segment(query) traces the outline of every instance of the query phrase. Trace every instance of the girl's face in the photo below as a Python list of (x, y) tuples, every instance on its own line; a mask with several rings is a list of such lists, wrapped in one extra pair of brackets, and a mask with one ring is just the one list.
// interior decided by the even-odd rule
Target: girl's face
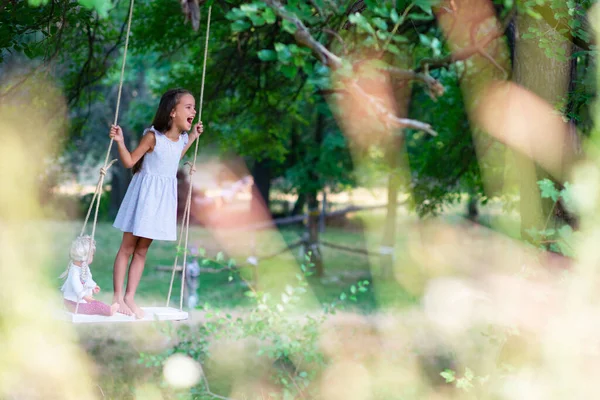
[(195, 100), (193, 96), (189, 94), (183, 94), (180, 99), (178, 103), (171, 113), (172, 121), (173, 121), (172, 126), (176, 128), (180, 131), (187, 131), (191, 130), (194, 118), (196, 114), (195, 105)]

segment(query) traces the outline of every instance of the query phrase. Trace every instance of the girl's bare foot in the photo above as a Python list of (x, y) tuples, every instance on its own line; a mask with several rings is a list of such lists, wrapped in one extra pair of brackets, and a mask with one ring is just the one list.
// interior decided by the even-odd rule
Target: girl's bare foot
[(132, 298), (125, 296), (124, 301), (125, 303), (130, 309), (134, 314), (137, 319), (143, 319), (145, 314), (143, 310), (139, 307), (137, 305)]
[(110, 316), (112, 316), (119, 310), (120, 306), (118, 302), (113, 304), (112, 304), (110, 308)]
[(132, 316), (133, 314), (132, 310), (126, 304), (123, 299), (117, 298), (113, 298), (113, 304), (116, 303), (119, 305), (118, 312), (128, 316)]

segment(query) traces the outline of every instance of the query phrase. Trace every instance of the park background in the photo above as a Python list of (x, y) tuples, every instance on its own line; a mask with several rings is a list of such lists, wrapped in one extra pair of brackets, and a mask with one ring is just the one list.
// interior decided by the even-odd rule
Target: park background
[[(595, 398), (599, 393), (593, 377), (599, 370), (598, 193), (596, 26), (595, 1), (522, 0), (372, 1), (363, 0), (259, 1), (136, 0), (133, 10), (130, 36), (126, 34), (131, 3), (123, 0), (1, 0), (0, 5), (0, 182), (0, 294), (0, 372), (1, 398), (250, 399)], [(59, 274), (67, 267), (69, 243), (80, 233), (109, 145), (108, 130), (117, 109), (128, 149), (134, 148), (153, 116), (162, 92), (181, 86), (202, 97), (202, 134), (192, 182), (195, 197), (212, 201), (193, 209), (188, 260), (200, 265), (198, 295), (187, 322), (109, 324), (78, 326), (58, 322), (54, 316), (60, 307)], [(111, 226), (132, 174), (118, 162), (108, 170), (99, 204), (95, 235), (98, 248), (92, 270), (106, 302), (112, 297), (112, 264), (122, 236)], [(143, 305), (164, 305), (177, 248), (175, 243), (153, 243), (138, 293)], [(234, 182), (251, 175), (252, 185), (228, 196)], [(188, 168), (182, 162), (181, 199), (185, 197)], [(121, 76), (125, 39), (129, 37), (127, 60)], [(201, 86), (206, 51), (205, 87)]]

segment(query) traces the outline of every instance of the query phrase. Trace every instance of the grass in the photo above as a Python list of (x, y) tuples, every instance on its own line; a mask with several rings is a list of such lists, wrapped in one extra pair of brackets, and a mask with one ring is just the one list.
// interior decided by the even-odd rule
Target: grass
[[(147, 367), (138, 363), (140, 353), (156, 354), (173, 346), (172, 337), (164, 333), (159, 326), (147, 324), (125, 324), (97, 326), (75, 326), (81, 344), (94, 364), (100, 397), (124, 399), (145, 398), (175, 398), (174, 392), (164, 387), (160, 396), (145, 393), (148, 383), (161, 381), (161, 366)], [(379, 279), (379, 258), (322, 247), (322, 253), (325, 264), (325, 278), (310, 277), (308, 281), (314, 297), (321, 303), (328, 303), (338, 298), (341, 292), (348, 292), (348, 288), (360, 280), (369, 279), (372, 283), (372, 290), (360, 297), (353, 310), (362, 313), (373, 313), (384, 308), (386, 304), (401, 305), (413, 305), (419, 301), (420, 293), (406, 290), (401, 279)], [(176, 242), (157, 242), (152, 244), (138, 293), (138, 299), (141, 305), (163, 305), (166, 299), (171, 273), (157, 270), (158, 265), (172, 267), (176, 251)], [(338, 244), (369, 249), (376, 252), (379, 246), (385, 219), (385, 210), (379, 210), (349, 215), (350, 227), (342, 228), (328, 227), (321, 237), (326, 241)], [(200, 304), (209, 303), (213, 308), (234, 309), (238, 312), (251, 305), (251, 300), (244, 293), (249, 289), (237, 279), (230, 281), (228, 271), (216, 274), (200, 274)], [(112, 265), (121, 240), (121, 233), (107, 223), (99, 223), (96, 233), (97, 249), (94, 263), (91, 267), (95, 279), (103, 290), (98, 297), (104, 301), (110, 301), (112, 294)], [(48, 260), (44, 270), (58, 289), (61, 283), (57, 278), (67, 265), (70, 241), (78, 234), (81, 227), (81, 222), (36, 222), (31, 229), (40, 229), (52, 239), (54, 257)], [(301, 259), (298, 250), (259, 263), (258, 287), (281, 287), (288, 279), (290, 274), (298, 272)], [(411, 228), (416, 219), (407, 213), (399, 213), (398, 224), (396, 269), (408, 276), (414, 272), (404, 251), (411, 236), (419, 233)], [(298, 228), (281, 229), (276, 236), (257, 236), (257, 254), (267, 254), (297, 240), (303, 234)], [(199, 227), (190, 227), (190, 242), (205, 249), (208, 257), (214, 257), (222, 249), (208, 231)], [(485, 213), (482, 217), (483, 225), (498, 227), (509, 236), (518, 236), (518, 224), (511, 218), (497, 211)], [(443, 217), (452, 224), (463, 223), (459, 209)], [(179, 305), (179, 274), (177, 274), (172, 304)], [(228, 240), (240, 240), (251, 241), (249, 237), (233, 235)]]
[[(322, 254), (325, 264), (326, 275), (323, 279), (313, 278), (309, 281), (320, 302), (329, 302), (336, 298), (343, 290), (361, 279), (369, 279), (372, 260), (365, 256), (323, 247)], [(145, 305), (161, 305), (165, 302), (169, 287), (171, 272), (158, 270), (159, 266), (172, 268), (176, 252), (176, 242), (155, 242), (151, 246), (137, 295)], [(238, 279), (230, 281), (228, 272), (213, 274), (202, 274), (200, 280), (199, 299), (201, 304), (207, 303), (220, 308), (230, 308), (250, 306), (250, 299), (243, 294), (247, 289), (246, 285)], [(120, 244), (121, 233), (107, 223), (99, 223), (96, 232), (97, 251), (91, 268), (94, 278), (103, 291), (96, 297), (103, 301), (110, 301), (112, 294), (112, 268), (115, 256)], [(67, 264), (70, 241), (78, 234), (81, 227), (79, 222), (42, 222), (37, 224), (36, 229), (42, 229), (48, 237), (52, 237), (54, 258), (49, 260), (45, 269), (50, 279), (59, 287), (61, 283), (56, 277), (63, 271)], [(269, 286), (271, 280), (277, 280), (280, 275), (278, 271), (282, 262), (299, 267), (302, 261), (298, 248), (283, 255), (261, 262), (258, 270), (259, 276), (259, 285)], [(329, 228), (322, 236), (325, 241), (357, 247), (366, 247), (366, 240), (363, 233), (358, 231), (347, 231), (337, 228)], [(220, 249), (205, 229), (197, 227), (190, 227), (190, 242), (207, 249), (207, 257), (214, 258)], [(302, 232), (297, 229), (285, 229), (280, 232), (282, 241), (275, 244), (265, 243), (256, 247), (257, 254), (267, 254), (298, 240)], [(180, 280), (178, 273), (175, 280), (171, 304), (179, 304)], [(374, 306), (372, 297), (364, 305), (371, 310)], [(183, 260), (180, 255), (179, 264)], [(294, 261), (290, 261), (291, 254)]]
[[(373, 274), (379, 271), (380, 262), (379, 257), (353, 253), (322, 246), (321, 250), (325, 266), (325, 278), (312, 277), (309, 281), (314, 294), (321, 303), (331, 302), (359, 280), (371, 279)], [(163, 305), (166, 301), (176, 250), (176, 242), (156, 242), (152, 243), (137, 295), (143, 305)], [(325, 241), (342, 245), (368, 249), (374, 253), (378, 251), (385, 219), (385, 209), (349, 214), (349, 228), (327, 227), (321, 238)], [(200, 275), (199, 304), (207, 303), (216, 308), (233, 308), (250, 306), (250, 299), (246, 296), (247, 286), (237, 278), (230, 281), (228, 272), (212, 274), (205, 273)], [(97, 297), (103, 301), (110, 302), (112, 294), (112, 266), (123, 234), (108, 223), (102, 222), (97, 225), (96, 234), (97, 250), (91, 270), (102, 291)], [(61, 283), (56, 277), (63, 271), (68, 262), (68, 252), (71, 241), (81, 230), (81, 221), (69, 222), (36, 222), (34, 229), (42, 229), (47, 237), (52, 237), (52, 253), (56, 255), (45, 266), (51, 280), (59, 287)], [(285, 281), (290, 273), (297, 273), (303, 260), (298, 248), (280, 256), (260, 262), (258, 273), (259, 287), (277, 286), (277, 281)], [(258, 234), (255, 238), (256, 252), (259, 256), (275, 252), (298, 240), (303, 232), (298, 228), (284, 228), (277, 234)], [(482, 224), (502, 231), (511, 237), (518, 237), (518, 222), (496, 210), (492, 204), (483, 211), (481, 218)], [(222, 248), (206, 229), (193, 225), (190, 229), (190, 243), (206, 250), (206, 256), (214, 259)], [(411, 234), (411, 225), (416, 219), (400, 208), (396, 249), (401, 257), (406, 240)], [(399, 286), (385, 288), (378, 288), (382, 296), (411, 304), (416, 300)], [(367, 313), (378, 307), (376, 298), (369, 294), (357, 303), (357, 309)], [(461, 223), (460, 209), (456, 207), (443, 217), (452, 224)], [(179, 272), (175, 280), (171, 304), (178, 306), (181, 281)], [(233, 234), (220, 240), (250, 242), (251, 238), (246, 234)], [(243, 274), (249, 281), (252, 277), (248, 269)], [(158, 266), (167, 267), (168, 271), (159, 271)], [(248, 251), (244, 258), (252, 254)], [(183, 261), (180, 255), (179, 264)]]

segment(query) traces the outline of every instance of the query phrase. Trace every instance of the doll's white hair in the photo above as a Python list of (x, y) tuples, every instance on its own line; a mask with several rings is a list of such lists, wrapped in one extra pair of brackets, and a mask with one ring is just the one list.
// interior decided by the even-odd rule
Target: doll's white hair
[(89, 257), (89, 254), (95, 252), (95, 241), (92, 240), (90, 236), (86, 235), (77, 237), (73, 242), (71, 246), (70, 253), (70, 258), (72, 261), (87, 262)]
[(66, 270), (61, 274), (60, 278), (64, 279), (68, 275), (71, 264), (74, 261), (83, 263), (83, 270), (82, 277), (87, 274), (88, 268), (87, 263), (89, 258), (89, 254), (95, 252), (95, 243), (89, 235), (82, 236), (78, 236), (72, 243), (70, 250), (70, 261), (68, 266)]

